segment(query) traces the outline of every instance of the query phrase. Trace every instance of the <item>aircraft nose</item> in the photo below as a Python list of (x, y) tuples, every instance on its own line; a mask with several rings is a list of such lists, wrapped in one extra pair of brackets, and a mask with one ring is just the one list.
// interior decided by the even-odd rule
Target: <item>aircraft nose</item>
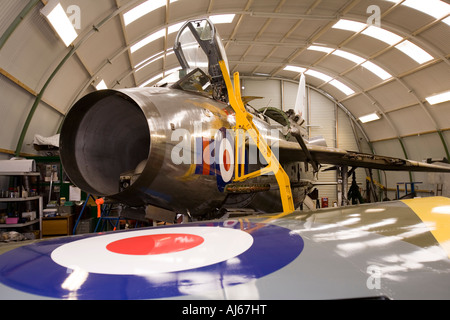
[(132, 99), (120, 92), (112, 90), (105, 90), (89, 94), (76, 103), (66, 117), (61, 131), (60, 154), (65, 171), (74, 184), (82, 189), (95, 195), (110, 196), (120, 192), (120, 176), (128, 172), (135, 172), (137, 165), (147, 162), (150, 148), (150, 132), (147, 120), (141, 109)]

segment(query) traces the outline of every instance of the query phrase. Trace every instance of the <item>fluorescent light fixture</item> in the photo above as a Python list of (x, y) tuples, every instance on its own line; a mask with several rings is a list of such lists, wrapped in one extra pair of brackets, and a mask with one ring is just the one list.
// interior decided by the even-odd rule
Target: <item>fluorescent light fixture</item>
[[(165, 0), (148, 0), (130, 10), (123, 15), (124, 21), (125, 26), (126, 26), (137, 20), (147, 14), (160, 8), (164, 6), (166, 6), (167, 1)], [(176, 2), (178, 0), (170, 0), (170, 3)]]
[(67, 47), (71, 45), (78, 35), (73, 25), (58, 0), (50, 0), (45, 7), (41, 9), (41, 13), (45, 16), (53, 28), (57, 33)]
[(425, 63), (434, 59), (434, 57), (424, 50), (411, 42), (407, 40), (406, 40), (396, 46), (397, 49), (401, 51), (420, 64), (421, 64)]
[(221, 24), (234, 22), (233, 21), (235, 17), (235, 14), (225, 14), (221, 15), (213, 15), (208, 18), (215, 24)]
[(104, 80), (102, 80), (95, 86), (97, 90), (104, 90), (108, 89), (108, 88)]
[(337, 51), (333, 52), (333, 55), (339, 56), (343, 58), (351, 61), (357, 64), (360, 64), (366, 61), (367, 60), (363, 58), (351, 53), (345, 51), (339, 50), (335, 50)]
[(309, 70), (305, 73), (308, 75), (317, 78), (326, 82), (329, 82), (334, 79), (333, 78), (320, 72), (313, 70)]
[(362, 23), (354, 21), (343, 19), (342, 19), (336, 23), (333, 27), (334, 29), (338, 29), (356, 32), (360, 32), (366, 28), (367, 28), (367, 24)]
[(402, 3), (403, 5), (422, 12), (435, 18), (440, 19), (450, 14), (450, 5), (442, 1), (436, 0), (407, 0)]
[(312, 45), (308, 47), (307, 50), (309, 50), (323, 52), (328, 54), (334, 51), (334, 49), (326, 47)]
[(403, 40), (403, 38), (396, 34), (384, 29), (378, 27), (372, 26), (370, 26), (365, 30), (361, 33), (363, 34), (379, 40), (388, 44), (392, 46), (393, 45), (398, 43)]
[(355, 93), (355, 91), (348, 87), (348, 86), (337, 80), (332, 80), (329, 84), (335, 87), (348, 96), (349, 95), (351, 95)]
[(285, 71), (290, 71), (300, 73), (302, 73), (306, 71), (306, 69), (301, 67), (291, 66), (290, 67), (289, 65), (284, 68)]
[(366, 123), (382, 119), (378, 112), (376, 112), (365, 116), (360, 117), (359, 119), (362, 123)]
[(450, 91), (449, 91), (439, 94), (426, 98), (427, 101), (432, 105), (434, 105), (450, 101)]
[(392, 78), (392, 75), (387, 72), (383, 69), (375, 64), (369, 61), (367, 61), (364, 63), (360, 65), (370, 71), (383, 80), (386, 80)]

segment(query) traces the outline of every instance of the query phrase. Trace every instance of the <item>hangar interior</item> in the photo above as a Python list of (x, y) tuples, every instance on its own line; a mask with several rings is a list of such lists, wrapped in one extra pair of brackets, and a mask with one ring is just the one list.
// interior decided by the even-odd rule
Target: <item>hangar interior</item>
[[(223, 41), (228, 58), (230, 73), (240, 72), (243, 96), (263, 97), (249, 103), (257, 109), (272, 107), (286, 111), (294, 107), (301, 73), (305, 73), (307, 86), (307, 113), (305, 117), (309, 137), (323, 136), (330, 147), (420, 161), (444, 162), (449, 159), (450, 127), (450, 7), (449, 1), (389, 0), (160, 0), (18, 0), (1, 2), (0, 19), (0, 131), (0, 160), (8, 160), (14, 157), (34, 157), (43, 155), (35, 148), (35, 136), (52, 137), (59, 133), (64, 118), (75, 102), (87, 94), (97, 90), (155, 86), (172, 74), (177, 75), (180, 68), (173, 47), (177, 32), (187, 20), (208, 17), (216, 26)], [(373, 172), (377, 185), (388, 187), (388, 193), (380, 192), (381, 198), (396, 199), (398, 183), (417, 183), (418, 196), (442, 195), (450, 197), (449, 174)], [(337, 199), (337, 186), (318, 186), (320, 198), (329, 198), (330, 207)], [(65, 35), (51, 19), (50, 8), (60, 10), (71, 23), (62, 27)], [(336, 171), (319, 172), (320, 181), (338, 182)], [(362, 189), (366, 189), (366, 171), (358, 168), (356, 178)], [(9, 177), (0, 177), (0, 190), (8, 190)]]

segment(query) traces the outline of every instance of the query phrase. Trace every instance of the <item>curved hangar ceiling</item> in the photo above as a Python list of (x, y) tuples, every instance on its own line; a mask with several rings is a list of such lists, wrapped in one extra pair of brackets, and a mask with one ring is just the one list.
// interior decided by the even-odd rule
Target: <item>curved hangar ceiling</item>
[[(346, 107), (355, 118), (362, 122), (362, 126), (372, 143), (398, 140), (405, 157), (412, 148), (405, 147), (404, 139), (421, 135), (426, 157), (449, 157), (450, 129), (450, 4), (446, 1), (432, 0), (229, 0), (225, 1), (211, 0), (66, 0), (56, 1), (22, 0), (3, 2), (0, 12), (0, 65), (2, 76), (0, 84), (4, 101), (0, 105), (2, 113), (10, 117), (0, 119), (3, 128), (10, 128), (0, 141), (2, 150), (11, 153), (32, 152), (31, 142), (35, 132), (50, 135), (56, 133), (64, 116), (73, 103), (90, 91), (103, 88), (118, 88), (153, 85), (167, 75), (177, 70), (178, 63), (172, 49), (176, 32), (186, 20), (208, 16), (215, 22), (224, 41), (232, 72), (239, 71), (242, 76), (298, 80), (301, 72), (305, 73), (308, 84), (324, 91)], [(54, 22), (58, 12), (71, 20), (60, 32), (60, 22)]]

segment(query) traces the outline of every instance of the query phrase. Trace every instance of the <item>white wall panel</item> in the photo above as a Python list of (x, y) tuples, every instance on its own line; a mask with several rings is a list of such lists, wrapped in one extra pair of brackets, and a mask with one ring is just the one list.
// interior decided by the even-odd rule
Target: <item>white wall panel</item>
[(1, 94), (0, 105), (0, 148), (3, 149), (14, 151), (17, 145), (18, 139), (27, 116), (35, 98), (27, 92), (22, 89), (9, 80), (2, 76), (0, 76), (0, 90)]
[(257, 109), (262, 108), (268, 107), (281, 108), (281, 88), (280, 81), (276, 80), (255, 80), (247, 79), (240, 84), (245, 88), (243, 91), (242, 96), (255, 96), (264, 97), (261, 99), (253, 100), (250, 104)]

